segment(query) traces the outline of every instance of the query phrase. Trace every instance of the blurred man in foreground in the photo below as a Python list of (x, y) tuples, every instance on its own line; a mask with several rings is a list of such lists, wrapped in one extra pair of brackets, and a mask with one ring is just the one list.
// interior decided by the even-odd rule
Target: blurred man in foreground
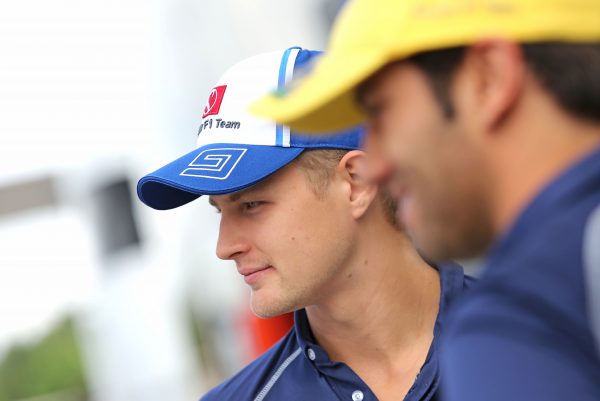
[(295, 69), (315, 56), (316, 52), (292, 48), (285, 51), (260, 55), (241, 62), (227, 71), (211, 93), (204, 113), (196, 150), (141, 179), (138, 188), (140, 199), (151, 207), (165, 209), (176, 207), (205, 195), (221, 215), (217, 255), (221, 258), (235, 261), (238, 271), (252, 290), (251, 307), (257, 315), (267, 318), (295, 310), (295, 328), (272, 348), (233, 377), (208, 393), (202, 400), (234, 401), (255, 400), (353, 400), (412, 401), (433, 399), (438, 389), (438, 347), (444, 316), (450, 302), (461, 293), (468, 282), (459, 266), (451, 264), (436, 269), (423, 261), (394, 219), (394, 203), (369, 177), (370, 161), (365, 152), (359, 150), (363, 132), (359, 129), (324, 138), (303, 137), (285, 127), (248, 116), (245, 111), (251, 100), (267, 89), (290, 80)]
[(395, 166), (392, 184), (398, 204), (398, 213), (419, 250), (427, 257), (439, 261), (487, 253), (487, 265), (479, 285), (456, 306), (443, 348), (442, 376), (449, 401), (560, 400), (600, 400), (600, 3), (596, 0), (407, 1), (357, 0), (349, 2), (333, 29), (330, 48), (314, 71), (288, 93), (281, 91), (253, 106), (256, 112), (305, 131), (326, 131), (368, 121), (371, 138)]

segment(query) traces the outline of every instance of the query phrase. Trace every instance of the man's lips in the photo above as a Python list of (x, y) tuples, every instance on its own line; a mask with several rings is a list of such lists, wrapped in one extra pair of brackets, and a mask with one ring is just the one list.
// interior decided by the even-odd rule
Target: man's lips
[(244, 281), (249, 285), (257, 283), (261, 278), (273, 270), (273, 266), (265, 266), (263, 267), (241, 267), (237, 269), (239, 273), (244, 276)]

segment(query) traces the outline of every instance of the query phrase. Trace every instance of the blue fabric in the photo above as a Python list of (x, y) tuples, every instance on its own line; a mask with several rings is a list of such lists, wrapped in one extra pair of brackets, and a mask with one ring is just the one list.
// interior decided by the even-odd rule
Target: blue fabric
[[(291, 47), (286, 50), (282, 56), (282, 60), (280, 64), (278, 76), (278, 84), (277, 89), (280, 90), (284, 88), (286, 84), (286, 75), (289, 58), (290, 54), (293, 49), (302, 49), (298, 47)], [(276, 146), (283, 146), (283, 124), (276, 124)], [(295, 64), (293, 68), (297, 68)]]
[[(211, 144), (197, 149), (172, 162), (152, 173), (144, 177), (139, 181), (137, 190), (140, 200), (155, 209), (162, 210), (180, 206), (197, 198), (201, 195), (217, 195), (239, 191), (263, 179), (291, 161), (302, 153), (303, 148), (288, 148), (253, 145), (221, 144)], [(198, 160), (194, 164), (199, 166), (197, 171), (190, 171), (188, 176), (180, 174), (194, 168), (190, 165), (194, 160)], [(205, 154), (209, 154), (209, 160), (206, 160)], [(200, 156), (201, 160), (196, 159)]]
[[(352, 400), (352, 393), (357, 390), (363, 391), (365, 401), (378, 400), (365, 383), (344, 363), (331, 361), (325, 350), (317, 344), (312, 334), (305, 310), (295, 312), (295, 325), (293, 330), (264, 354), (230, 379), (215, 388), (203, 397), (200, 401), (252, 401), (258, 395), (278, 372), (282, 373), (265, 395), (264, 401), (329, 401)], [(425, 363), (404, 401), (422, 401), (431, 400), (436, 393), (439, 385), (438, 374), (438, 349), (439, 339), (445, 323), (445, 314), (452, 301), (471, 285), (472, 279), (464, 274), (461, 266), (450, 264), (439, 268), (441, 288), (440, 308), (434, 331), (434, 339)], [(316, 354), (314, 361), (309, 358), (309, 349)], [(289, 365), (281, 372), (281, 366), (291, 359)]]
[[(143, 203), (155, 209), (162, 210), (178, 207), (196, 199), (200, 196), (232, 193), (248, 187), (269, 176), (296, 158), (304, 149), (359, 149), (362, 145), (364, 131), (362, 127), (356, 127), (335, 135), (318, 137), (306, 136), (293, 131), (290, 134), (290, 147), (281, 147), (283, 136), (282, 126), (276, 125), (276, 141), (278, 146), (265, 146), (238, 144), (210, 144), (197, 149), (185, 155), (154, 172), (143, 177), (138, 183), (137, 190), (138, 196)], [(322, 52), (301, 49), (295, 60), (294, 71), (307, 65), (315, 57)], [(286, 50), (283, 54), (278, 77), (280, 87), (285, 83), (285, 74), (291, 49), (298, 49), (296, 46)], [(211, 154), (210, 151), (216, 148), (228, 148), (249, 149), (241, 157), (238, 165), (234, 163), (239, 156), (241, 152), (232, 150)], [(189, 167), (196, 170), (194, 175), (180, 175)], [(197, 166), (189, 166), (193, 161)], [(205, 159), (196, 161), (199, 156)]]
[(442, 351), (442, 376), (445, 399), (449, 401), (529, 401), (533, 400), (554, 401), (562, 400), (600, 401), (600, 359), (595, 346), (590, 326), (582, 257), (584, 230), (591, 212), (600, 205), (600, 149), (590, 155), (577, 163), (548, 185), (526, 208), (509, 231), (495, 244), (489, 255), (484, 272), (477, 286), (468, 292), (452, 312)]

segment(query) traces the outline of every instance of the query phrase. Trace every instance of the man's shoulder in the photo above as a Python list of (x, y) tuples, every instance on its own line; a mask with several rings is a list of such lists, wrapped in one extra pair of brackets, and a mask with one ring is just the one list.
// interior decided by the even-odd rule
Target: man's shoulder
[[(586, 239), (589, 235), (589, 227), (594, 223), (600, 204), (600, 188), (578, 197), (574, 194), (566, 200), (548, 207), (539, 206), (540, 200), (525, 211), (500, 244), (505, 245), (497, 248), (491, 263), (496, 270), (488, 269), (496, 281), (501, 276), (512, 277), (514, 281), (519, 281), (519, 276), (528, 273), (537, 275), (539, 278), (560, 279), (572, 274), (583, 265), (582, 253)], [(571, 282), (564, 282), (565, 286)]]
[(295, 333), (292, 329), (290, 332), (263, 354), (238, 372), (238, 373), (212, 389), (202, 397), (200, 401), (239, 401), (254, 400), (258, 394), (267, 384), (278, 368), (287, 360), (298, 352), (299, 347), (295, 338)]
[(561, 307), (569, 306), (576, 310), (583, 310), (585, 285), (586, 244), (593, 242), (598, 243), (600, 238), (592, 238), (590, 227), (595, 219), (593, 217), (599, 206), (600, 202), (593, 205), (574, 206), (549, 218), (533, 230), (526, 231), (527, 237), (517, 237), (518, 243), (513, 244), (511, 248), (498, 258), (492, 258), (481, 280), (482, 285), (486, 287), (488, 292), (508, 293), (512, 295), (519, 294), (545, 300), (549, 303)]
[(593, 355), (593, 338), (590, 329), (590, 319), (592, 306), (590, 295), (596, 292), (589, 289), (592, 281), (585, 267), (598, 265), (586, 260), (586, 249), (597, 249), (597, 245), (586, 248), (586, 244), (600, 244), (600, 229), (594, 230), (594, 224), (600, 224), (599, 205), (595, 204), (575, 205), (568, 210), (547, 219), (534, 230), (527, 231), (527, 237), (519, 236), (504, 254), (491, 258), (479, 282), (460, 302), (451, 317), (450, 333), (492, 332), (499, 336), (525, 342), (535, 338), (545, 338), (547, 343), (554, 344), (562, 350), (570, 349), (574, 354)]

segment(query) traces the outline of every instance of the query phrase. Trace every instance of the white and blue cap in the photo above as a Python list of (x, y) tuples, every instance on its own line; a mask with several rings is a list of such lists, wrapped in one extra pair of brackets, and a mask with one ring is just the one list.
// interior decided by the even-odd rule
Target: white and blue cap
[(261, 54), (247, 59), (233, 66), (224, 74), (210, 93), (207, 104), (203, 110), (196, 149), (152, 173), (145, 176), (138, 182), (137, 190), (140, 200), (152, 208), (162, 210), (176, 208), (204, 195), (218, 195), (236, 192), (251, 186), (264, 179), (289, 163), (307, 149), (359, 149), (363, 138), (363, 129), (358, 127), (338, 134), (319, 137), (302, 135), (292, 131), (288, 127), (250, 115), (247, 110), (251, 103), (273, 89), (283, 89), (292, 79), (294, 72), (321, 53), (294, 47), (284, 51)]

